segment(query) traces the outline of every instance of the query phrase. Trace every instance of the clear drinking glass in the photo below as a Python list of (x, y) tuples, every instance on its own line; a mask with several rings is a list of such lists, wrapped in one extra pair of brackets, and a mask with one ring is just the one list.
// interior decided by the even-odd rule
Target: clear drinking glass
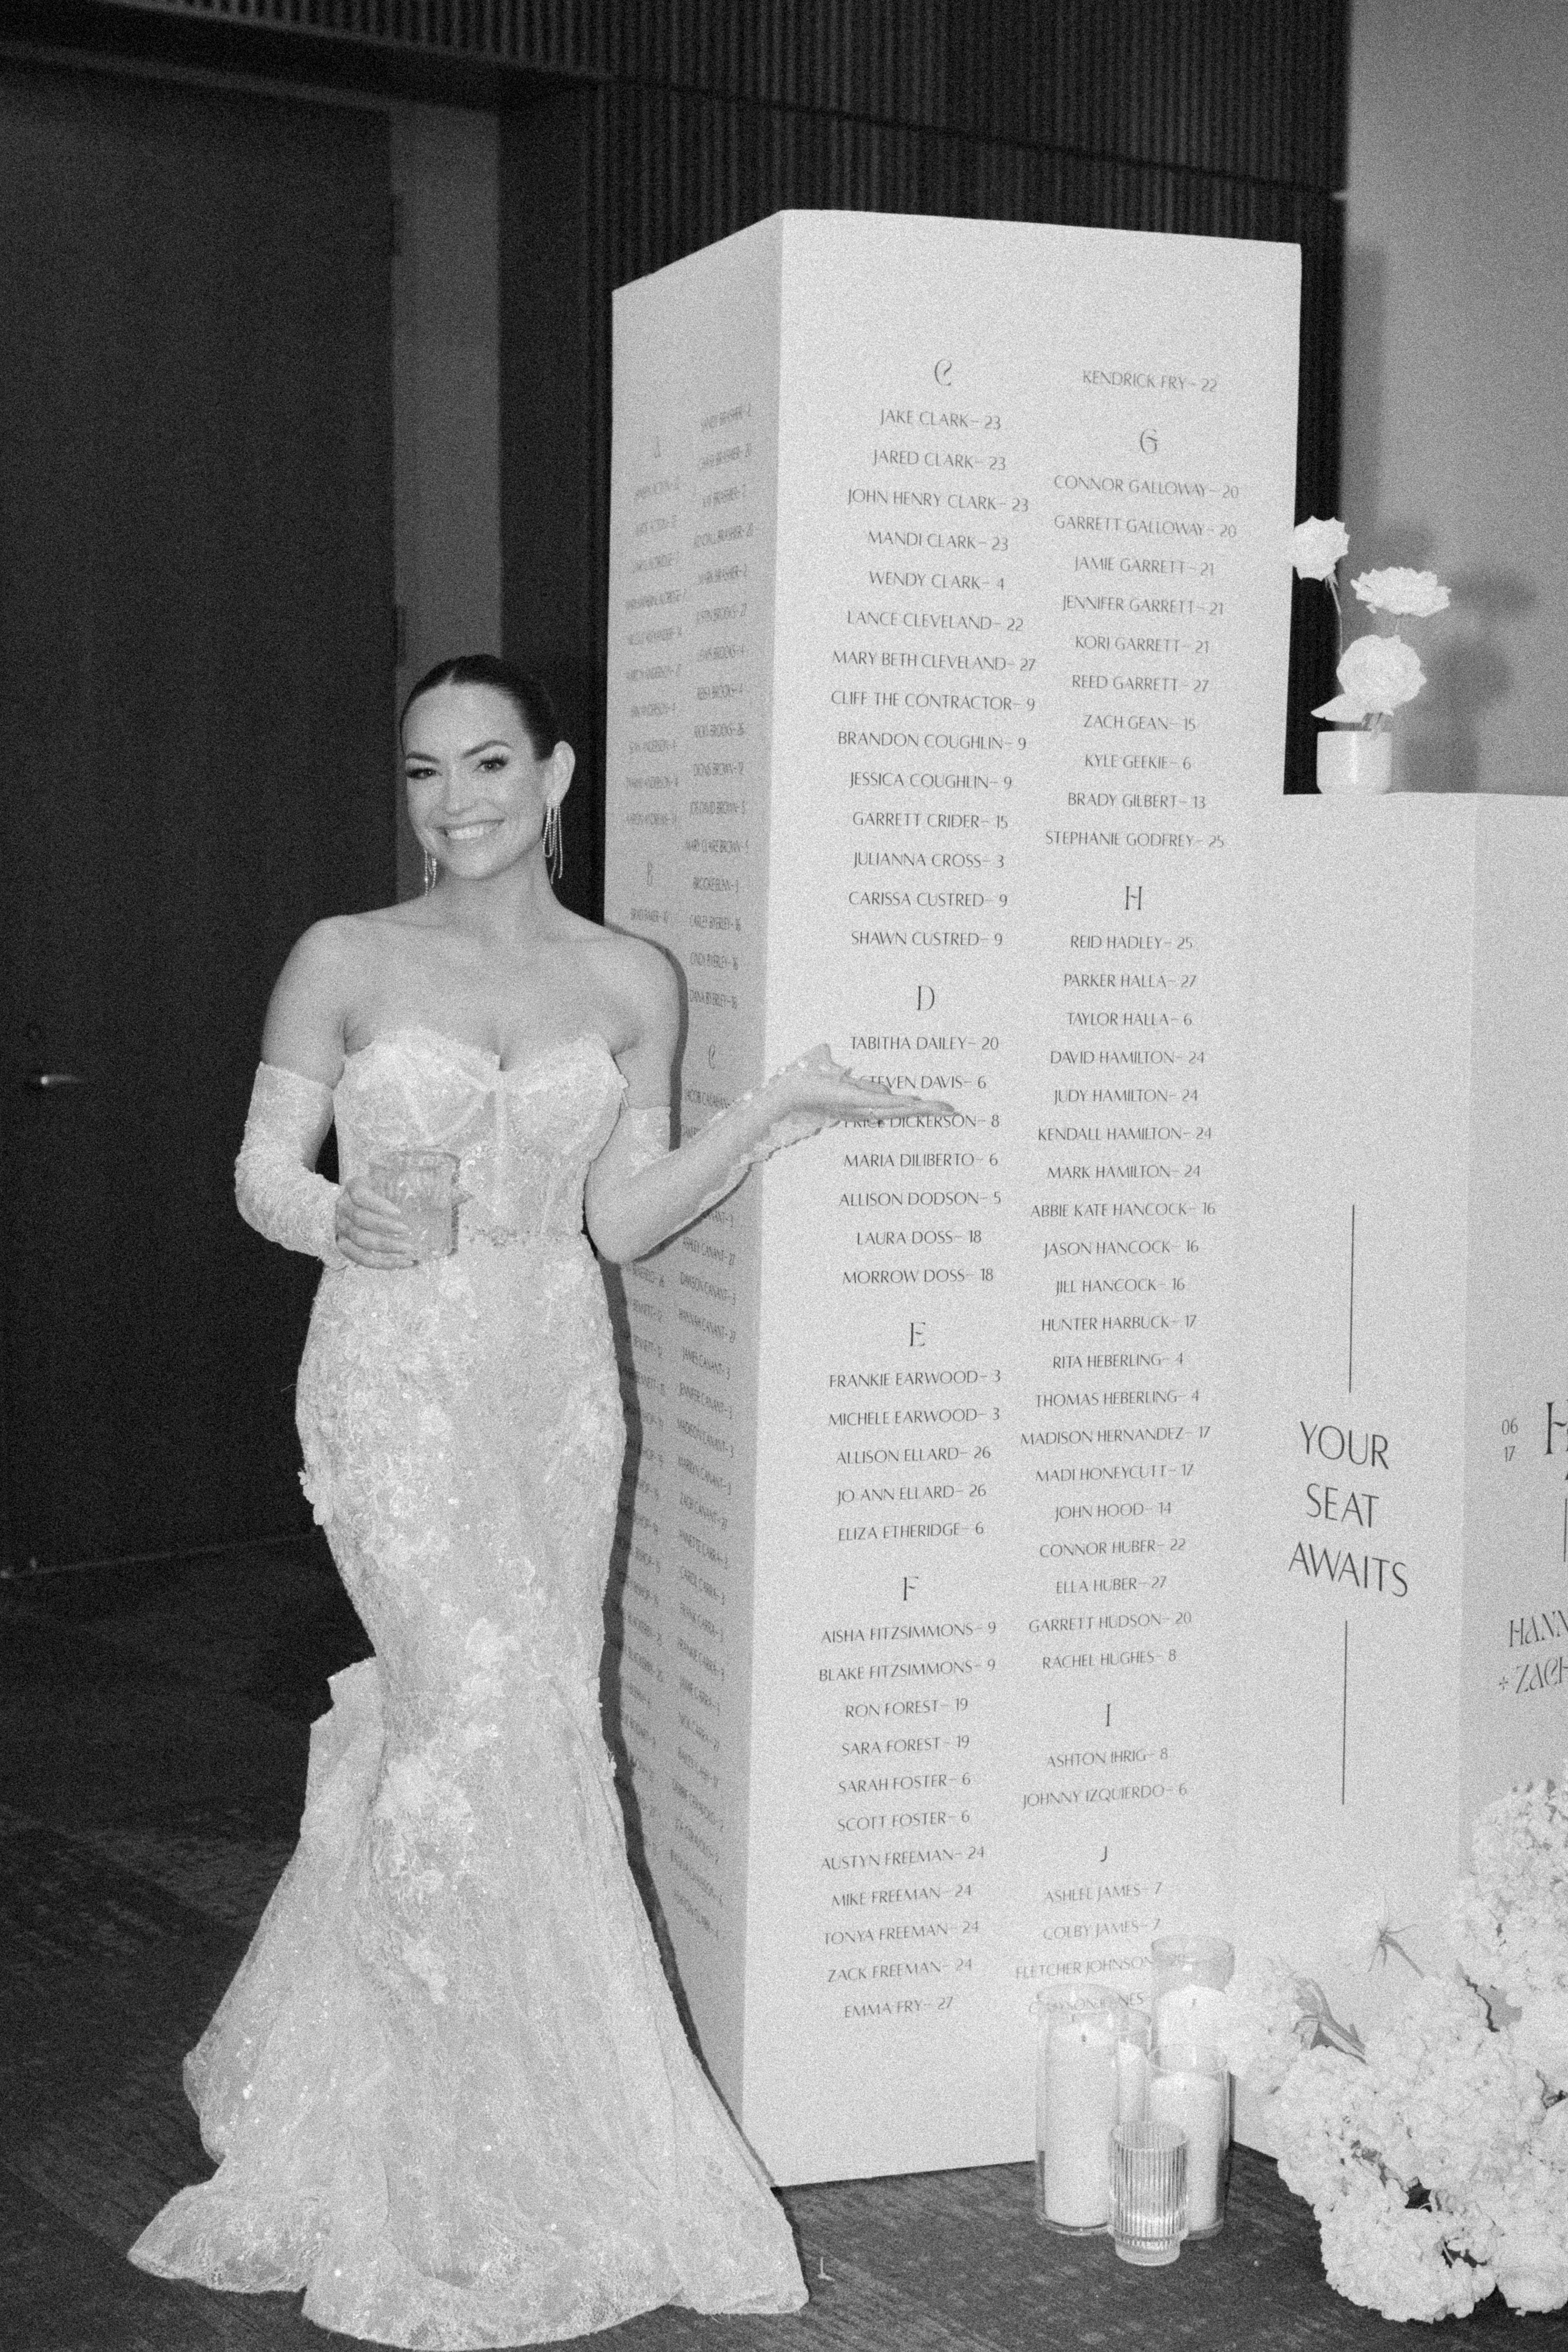
[(411, 1229), (420, 1261), (453, 1254), (458, 1244), (458, 1209), (462, 1197), (458, 1183), (460, 1162), (456, 1155), (435, 1148), (407, 1147), (386, 1154), (371, 1162), (368, 1172), (371, 1187), (395, 1205)]
[(1131, 2263), (1152, 2267), (1176, 2261), (1185, 2230), (1187, 2200), (1187, 2144), (1180, 2129), (1152, 2119), (1115, 2124), (1110, 2136), (1110, 2229), (1117, 2255)]
[(1221, 2228), (1227, 2179), (1230, 2139), (1229, 2078), (1222, 2055), (1212, 2048), (1162, 2042), (1149, 2073), (1148, 2117), (1178, 2129), (1186, 2137), (1187, 2236), (1209, 2237)]
[(1037, 2084), (1036, 2216), (1047, 2228), (1068, 2234), (1104, 2231), (1110, 2217), (1109, 2136), (1117, 2120), (1119, 2105), (1119, 2052), (1127, 2007), (1121, 1995), (1104, 1985), (1090, 1985), (1044, 1991), (1035, 2004), (1039, 2024)]

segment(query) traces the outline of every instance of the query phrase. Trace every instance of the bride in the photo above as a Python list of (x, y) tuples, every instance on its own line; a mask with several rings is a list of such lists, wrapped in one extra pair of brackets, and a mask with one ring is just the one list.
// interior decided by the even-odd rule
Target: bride
[[(420, 901), (317, 924), (295, 947), (274, 990), (236, 1182), (242, 1213), (267, 1236), (324, 1260), (297, 1389), (305, 1487), (376, 1654), (332, 1679), (332, 1708), (314, 1727), (300, 1840), (233, 1983), (184, 2071), (216, 2174), (174, 2196), (131, 2249), (145, 2270), (245, 2291), (305, 2288), (304, 2315), (326, 2327), (399, 2347), (502, 2347), (579, 2335), (670, 2301), (713, 2313), (793, 2310), (805, 2296), (784, 2214), (685, 2042), (626, 1861), (597, 1704), (603, 1601), (624, 1433), (603, 1286), (582, 1226), (605, 1257), (635, 1259), (701, 1214), (767, 1152), (834, 1119), (896, 1118), (930, 1106), (852, 1079), (819, 1047), (671, 1152), (668, 1123), (679, 1002), (663, 954), (561, 908), (546, 869), (574, 758), (540, 688), (488, 656), (444, 663), (415, 686), (402, 722), (408, 814), (438, 878)], [(462, 1193), (456, 1250), (428, 1256), (370, 1165), (410, 1145), (455, 1154)], [(342, 1184), (312, 1172), (334, 1120)]]

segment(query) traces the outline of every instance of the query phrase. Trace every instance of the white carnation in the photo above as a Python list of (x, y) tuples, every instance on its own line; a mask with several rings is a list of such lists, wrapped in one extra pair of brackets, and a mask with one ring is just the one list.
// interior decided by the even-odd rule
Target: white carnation
[(1358, 599), (1373, 610), (1415, 617), (1428, 617), (1449, 606), (1450, 591), (1429, 572), (1418, 572), (1402, 566), (1363, 572), (1352, 583)]
[(1336, 519), (1325, 520), (1311, 517), (1296, 526), (1292, 541), (1292, 555), (1295, 571), (1303, 579), (1328, 580), (1339, 560), (1348, 552), (1349, 538), (1343, 523)]

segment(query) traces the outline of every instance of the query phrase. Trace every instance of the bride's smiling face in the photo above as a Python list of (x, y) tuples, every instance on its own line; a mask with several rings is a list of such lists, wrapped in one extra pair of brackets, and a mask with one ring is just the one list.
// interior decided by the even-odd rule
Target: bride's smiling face
[(564, 793), (574, 755), (563, 742), (542, 760), (536, 753), (523, 718), (509, 696), (492, 686), (445, 683), (422, 695), (409, 709), (404, 725), (404, 769), (410, 822), (420, 845), (457, 877), (476, 880), (501, 871), (530, 853), (542, 857), (542, 838), (546, 809)]

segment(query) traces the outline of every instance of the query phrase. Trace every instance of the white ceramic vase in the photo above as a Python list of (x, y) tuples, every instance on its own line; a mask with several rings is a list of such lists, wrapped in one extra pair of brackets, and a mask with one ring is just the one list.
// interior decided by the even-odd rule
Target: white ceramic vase
[(1317, 742), (1317, 784), (1321, 795), (1368, 796), (1389, 792), (1392, 782), (1392, 732), (1386, 728), (1374, 732), (1362, 727), (1329, 728), (1320, 732)]

